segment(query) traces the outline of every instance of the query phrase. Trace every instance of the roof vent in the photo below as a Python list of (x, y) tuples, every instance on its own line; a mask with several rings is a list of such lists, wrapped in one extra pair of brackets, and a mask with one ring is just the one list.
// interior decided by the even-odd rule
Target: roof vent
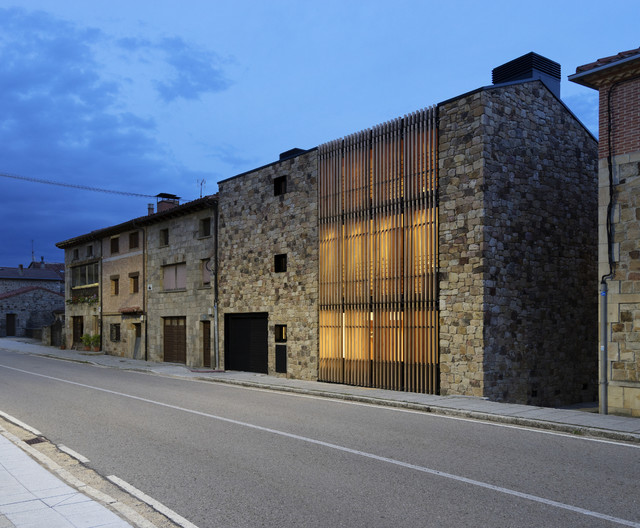
[(556, 97), (560, 98), (561, 65), (557, 63), (533, 52), (529, 53), (502, 65), (492, 70), (492, 81), (494, 85), (524, 80), (533, 80), (538, 79), (542, 81)]
[(294, 148), (280, 154), (279, 159), (281, 161), (297, 156), (305, 152), (307, 152), (303, 149), (298, 148)]

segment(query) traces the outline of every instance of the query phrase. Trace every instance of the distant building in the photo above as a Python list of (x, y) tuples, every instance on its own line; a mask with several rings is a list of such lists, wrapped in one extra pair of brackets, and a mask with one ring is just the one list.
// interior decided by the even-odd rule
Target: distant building
[(601, 382), (604, 392), (601, 402), (609, 412), (640, 417), (640, 47), (578, 67), (575, 74), (570, 76), (570, 80), (599, 91), (599, 244), (598, 261), (602, 287), (600, 319)]
[(42, 328), (52, 324), (55, 320), (54, 311), (64, 309), (64, 275), (59, 272), (61, 264), (47, 266), (43, 261), (34, 267), (33, 263), (27, 268), (21, 265), (17, 268), (7, 267), (0, 267), (0, 337), (11, 336), (40, 338)]

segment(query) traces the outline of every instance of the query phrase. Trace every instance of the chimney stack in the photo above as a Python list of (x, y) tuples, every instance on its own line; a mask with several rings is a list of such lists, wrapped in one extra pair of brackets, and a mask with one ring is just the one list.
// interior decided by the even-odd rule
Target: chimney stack
[(19, 275), (23, 276), (23, 265), (21, 264), (19, 264), (19, 268), (18, 271)]
[(153, 215), (154, 213), (154, 205), (153, 203), (149, 203), (148, 206), (148, 215)]
[(556, 97), (560, 99), (561, 66), (557, 63), (533, 52), (529, 53), (497, 67), (492, 70), (492, 80), (494, 85), (518, 81), (535, 80), (541, 80)]
[(41, 256), (40, 268), (43, 269), (45, 268), (45, 265), (44, 258), (45, 257)]
[(160, 212), (171, 209), (179, 205), (179, 201), (180, 197), (172, 194), (166, 193), (161, 193), (156, 195), (157, 199), (157, 212)]

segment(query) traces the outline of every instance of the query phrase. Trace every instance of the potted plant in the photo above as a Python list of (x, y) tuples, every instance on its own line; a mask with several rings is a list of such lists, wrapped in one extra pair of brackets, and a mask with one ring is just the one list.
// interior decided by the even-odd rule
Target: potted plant
[(66, 337), (65, 333), (62, 333), (60, 345), (60, 349), (63, 350), (67, 349), (66, 348)]
[(101, 338), (101, 334), (96, 334), (92, 336), (91, 341), (91, 346), (94, 352), (96, 352), (100, 351)]
[(84, 348), (85, 351), (89, 351), (92, 343), (92, 336), (89, 334), (83, 334), (81, 338)]

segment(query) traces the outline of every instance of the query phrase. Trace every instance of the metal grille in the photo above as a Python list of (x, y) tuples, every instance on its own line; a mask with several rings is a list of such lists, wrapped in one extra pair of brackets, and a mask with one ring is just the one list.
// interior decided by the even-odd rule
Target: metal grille
[(405, 117), (324, 145), (319, 148), (320, 298), (320, 341), (319, 380), (416, 392), (436, 393), (438, 389), (437, 236), (437, 161), (435, 108), (429, 108)]

